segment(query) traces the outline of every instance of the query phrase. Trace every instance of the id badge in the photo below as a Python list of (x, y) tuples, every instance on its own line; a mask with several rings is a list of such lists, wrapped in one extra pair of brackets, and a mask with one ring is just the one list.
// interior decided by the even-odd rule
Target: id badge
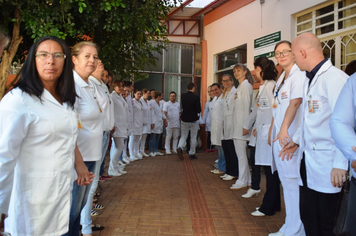
[(259, 107), (260, 107), (260, 98), (258, 97), (256, 101), (256, 106)]
[(80, 117), (81, 116), (77, 113), (76, 112), (76, 117), (78, 129), (83, 129), (82, 123)]
[(312, 97), (310, 94), (308, 102), (308, 109), (309, 113), (313, 113), (314, 111), (314, 107)]
[(277, 108), (277, 99), (275, 96), (272, 103), (272, 108)]

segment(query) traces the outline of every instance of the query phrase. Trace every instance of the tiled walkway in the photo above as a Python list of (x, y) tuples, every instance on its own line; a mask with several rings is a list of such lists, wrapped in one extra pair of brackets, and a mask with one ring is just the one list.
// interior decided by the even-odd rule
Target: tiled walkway
[(283, 205), (282, 211), (273, 216), (259, 217), (254, 217), (249, 214), (261, 204), (265, 188), (264, 175), (261, 183), (262, 191), (258, 197), (255, 196), (249, 199), (245, 199), (240, 196), (245, 193), (247, 189), (232, 191), (229, 188), (235, 181), (222, 181), (219, 176), (211, 173), (212, 165), (217, 157), (217, 153), (197, 153), (199, 159), (191, 160), (186, 156), (183, 162), (176, 155), (151, 157), (129, 164), (126, 168), (127, 174), (101, 183), (102, 189), (102, 195), (98, 201), (107, 207), (100, 211), (100, 215), (93, 218), (93, 223), (102, 225), (106, 228), (99, 232), (94, 232), (93, 236), (118, 235), (126, 236), (147, 235), (174, 235), (178, 236), (191, 235), (246, 236), (244, 235), (265, 236), (271, 232), (275, 232), (283, 225), (285, 214)]

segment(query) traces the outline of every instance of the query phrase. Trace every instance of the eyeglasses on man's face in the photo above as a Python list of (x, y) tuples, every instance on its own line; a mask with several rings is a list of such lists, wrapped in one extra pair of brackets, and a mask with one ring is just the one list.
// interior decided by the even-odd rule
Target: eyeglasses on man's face
[(63, 53), (58, 52), (52, 53), (47, 52), (43, 51), (40, 51), (35, 54), (36, 57), (43, 61), (49, 60), (50, 56), (52, 56), (54, 60), (59, 61), (63, 61), (66, 57), (67, 56)]

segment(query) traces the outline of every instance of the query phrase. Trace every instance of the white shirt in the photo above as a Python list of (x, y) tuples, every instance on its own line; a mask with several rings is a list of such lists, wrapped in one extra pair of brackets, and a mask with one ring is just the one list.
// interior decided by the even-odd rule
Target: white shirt
[(210, 107), (211, 121), (211, 144), (221, 146), (221, 140), (223, 136), (223, 132), (222, 131), (224, 115), (223, 113), (224, 111), (224, 102), (222, 99), (222, 94), (218, 97), (214, 97), (213, 101), (210, 104), (209, 109)]
[(268, 135), (272, 120), (272, 111), (273, 89), (275, 86), (276, 82), (271, 80), (266, 80), (268, 81), (264, 81), (264, 84), (260, 86), (256, 101), (257, 110), (255, 127), (256, 131), (256, 145), (255, 160), (255, 164), (257, 165), (272, 166), (272, 148), (268, 144)]
[[(274, 120), (274, 125), (272, 130), (271, 139), (272, 140), (276, 137), (279, 132), (285, 116), (286, 111), (289, 105), (291, 100), (298, 98), (303, 98), (303, 87), (306, 80), (305, 72), (300, 71), (299, 67), (295, 64), (294, 64), (287, 78), (285, 79), (284, 83), (278, 92), (277, 101), (277, 107), (272, 109)], [(279, 144), (279, 140), (273, 143), (272, 148), (272, 152), (274, 157), (274, 161), (279, 175), (288, 178), (297, 178), (299, 170), (297, 166), (297, 161), (299, 153), (299, 149), (295, 152), (291, 160), (287, 161), (287, 160), (282, 161), (279, 155), (282, 148)], [(302, 106), (298, 107), (295, 117), (293, 121), (288, 129), (288, 133), (290, 137), (294, 137), (296, 139), (295, 135), (297, 131), (301, 124), (302, 116)], [(282, 82), (286, 72), (283, 72), (280, 77), (275, 87), (274, 96), (276, 96), (277, 89), (279, 88)], [(295, 142), (299, 143), (299, 135)]]
[[(340, 150), (336, 148), (335, 143), (331, 135), (329, 120), (339, 94), (345, 84), (348, 77), (345, 73), (333, 66), (329, 60), (324, 63), (315, 76), (309, 88), (307, 80), (304, 84), (302, 109), (303, 117), (301, 126), (300, 143), (299, 142), (301, 151), (298, 160), (298, 168), (299, 168), (303, 151), (305, 154), (305, 159), (308, 188), (324, 193), (336, 193), (340, 192), (341, 188), (333, 187), (330, 180), (330, 174), (333, 168), (337, 168), (347, 170), (348, 168), (347, 160), (343, 155)], [(309, 100), (313, 100), (313, 112), (309, 114), (308, 105)], [(303, 185), (299, 174), (299, 184)]]
[(233, 86), (229, 92), (227, 90), (224, 97), (225, 98), (222, 98), (224, 110), (223, 115), (224, 113), (223, 130), (223, 139), (226, 140), (232, 139), (233, 133), (233, 121), (234, 101), (234, 95), (236, 88)]
[(99, 104), (105, 116), (103, 127), (104, 131), (110, 131), (113, 129), (114, 125), (114, 108), (111, 96), (109, 91), (106, 85), (101, 81), (99, 82), (95, 77), (91, 76), (90, 75), (89, 79), (91, 83), (95, 84), (94, 91), (94, 93)]
[(104, 114), (93, 92), (95, 85), (89, 81), (90, 84), (87, 84), (74, 70), (74, 77), (76, 90), (78, 97), (75, 103), (75, 111), (79, 114), (82, 124), (83, 128), (79, 130), (77, 142), (78, 147), (84, 161), (96, 161), (101, 160), (101, 153), (103, 133), (103, 124)]
[(127, 103), (124, 98), (120, 95), (118, 95), (114, 90), (111, 95), (112, 95), (114, 106), (114, 118), (115, 130), (113, 134), (113, 137), (120, 137), (127, 138), (129, 133), (130, 122), (130, 118), (129, 107)]
[(36, 96), (31, 96), (16, 87), (4, 97), (0, 103), (0, 214), (7, 214), (8, 216), (5, 221), (5, 230), (13, 235), (38, 235), (57, 236), (66, 233), (68, 229), (72, 187), (73, 181), (77, 178), (74, 168), (74, 152), (78, 131), (75, 113), (69, 105), (65, 103), (61, 105), (46, 89), (41, 96), (42, 102)]
[(251, 84), (246, 80), (244, 80), (238, 87), (234, 92), (232, 97), (234, 110), (233, 111), (233, 126), (232, 128), (233, 132), (232, 137), (233, 139), (242, 140), (249, 140), (249, 135), (247, 135), (243, 136), (242, 134), (244, 121), (248, 119), (250, 112), (251, 107), (253, 90)]
[(180, 106), (178, 102), (173, 103), (170, 101), (166, 102), (165, 102), (163, 106), (163, 111), (166, 112), (166, 116), (168, 124), (167, 128), (180, 128), (180, 122), (179, 118), (180, 114)]
[(143, 127), (143, 118), (144, 120), (143, 113), (143, 109), (141, 101), (137, 101), (134, 97), (134, 99), (132, 99), (132, 106), (133, 116), (132, 131), (131, 135), (142, 135)]
[(142, 116), (144, 117), (143, 122), (143, 129), (142, 133), (145, 134), (150, 134), (151, 132), (151, 118), (152, 120), (151, 114), (151, 110), (150, 101), (146, 100), (146, 102), (141, 96), (141, 101), (143, 109), (143, 112)]
[(162, 104), (156, 104), (158, 103), (154, 100), (152, 100), (151, 104), (150, 102), (151, 109), (152, 107), (151, 114), (152, 118), (150, 123), (155, 124), (155, 126), (152, 130), (152, 133), (159, 134), (161, 134), (163, 131), (163, 110)]

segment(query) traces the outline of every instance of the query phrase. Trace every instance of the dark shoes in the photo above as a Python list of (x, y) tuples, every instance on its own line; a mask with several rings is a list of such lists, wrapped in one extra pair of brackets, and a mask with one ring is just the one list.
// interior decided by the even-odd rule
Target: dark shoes
[(184, 159), (183, 155), (183, 151), (179, 146), (177, 149), (177, 153), (180, 160), (183, 160)]
[(198, 157), (194, 155), (189, 155), (189, 158), (192, 159), (198, 159)]

